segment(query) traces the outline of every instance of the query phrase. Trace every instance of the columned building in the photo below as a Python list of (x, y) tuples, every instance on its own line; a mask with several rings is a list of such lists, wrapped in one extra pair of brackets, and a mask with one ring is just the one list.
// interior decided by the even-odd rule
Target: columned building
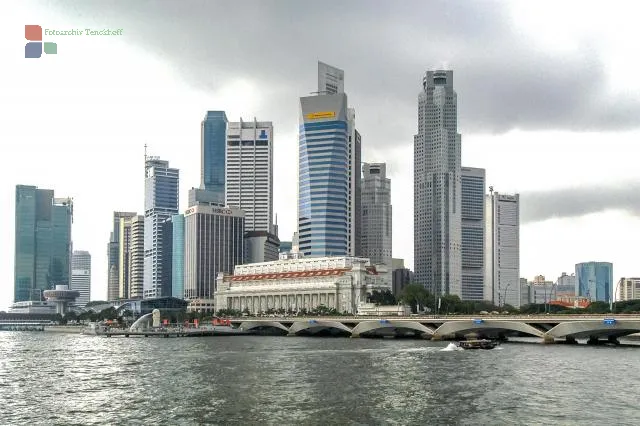
[(462, 295), (462, 265), (461, 260), (462, 244), (461, 221), (461, 136), (457, 131), (457, 95), (453, 87), (453, 70), (428, 71), (423, 79), (423, 88), (418, 99), (418, 133), (414, 137), (414, 248), (415, 280), (436, 294), (447, 294)]
[(519, 194), (511, 195), (494, 192), (490, 186), (491, 194), (486, 195), (486, 204), (485, 208), (486, 216), (485, 261), (485, 300), (491, 300), (493, 304), (501, 306), (508, 304), (518, 308), (521, 303), (521, 297), (519, 261), (519, 235), (520, 221)]
[(461, 195), (462, 257), (462, 289), (461, 300), (484, 301), (484, 283), (485, 273), (484, 269), (485, 218), (485, 170), (480, 168), (462, 167), (461, 172)]
[(169, 168), (169, 161), (164, 161), (157, 157), (145, 157), (145, 207), (144, 282), (144, 298), (162, 297), (163, 277), (163, 223), (173, 215), (178, 213), (179, 170), (175, 168)]
[[(363, 257), (370, 259), (372, 265), (384, 265), (391, 276), (392, 269), (392, 225), (391, 184), (390, 180), (386, 175), (386, 163), (365, 163), (363, 167), (361, 211), (361, 247), (360, 252)], [(390, 276), (387, 281), (391, 282)]]
[(189, 299), (213, 299), (216, 283), (216, 277), (219, 272), (232, 273), (235, 266), (243, 263), (244, 212), (236, 208), (226, 208), (208, 205), (195, 205), (186, 210), (184, 214), (185, 221), (184, 230), (185, 237), (184, 254), (184, 298)]
[(71, 284), (70, 289), (79, 293), (79, 296), (76, 298), (75, 305), (83, 308), (90, 300), (91, 294), (91, 254), (87, 251), (74, 251), (72, 257), (72, 267)]
[(249, 122), (240, 121), (228, 123), (226, 157), (226, 206), (240, 208), (245, 212), (245, 231), (262, 231), (275, 234), (273, 222), (273, 127), (271, 122), (259, 122), (255, 120)]
[(73, 203), (71, 198), (54, 198), (54, 190), (39, 189), (35, 186), (17, 185), (15, 203), (15, 242), (14, 275), (14, 302), (43, 300), (43, 291), (56, 287), (56, 285), (70, 285), (72, 248), (71, 230), (73, 219)]
[(252, 314), (264, 312), (270, 309), (289, 311), (311, 310), (321, 305), (345, 313), (352, 314), (356, 313), (358, 304), (367, 300), (367, 295), (376, 290), (388, 289), (388, 285), (366, 258), (342, 257), (333, 257), (286, 259), (270, 262), (241, 265), (236, 266), (233, 275), (220, 273), (215, 297), (216, 311), (223, 309), (247, 310)]

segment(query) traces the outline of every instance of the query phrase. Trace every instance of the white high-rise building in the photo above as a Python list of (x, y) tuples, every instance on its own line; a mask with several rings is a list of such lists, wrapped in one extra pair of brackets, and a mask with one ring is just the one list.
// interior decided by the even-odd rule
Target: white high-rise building
[(461, 224), (461, 135), (457, 133), (457, 95), (453, 88), (453, 70), (427, 71), (423, 79), (423, 88), (418, 99), (418, 133), (414, 137), (414, 258), (415, 280), (437, 294), (447, 294), (462, 295), (462, 276), (461, 255), (462, 247)]
[(72, 269), (70, 290), (74, 290), (80, 293), (79, 297), (76, 298), (75, 305), (83, 308), (90, 300), (91, 286), (91, 254), (87, 251), (73, 251), (72, 258)]
[(163, 279), (162, 271), (163, 259), (163, 223), (173, 215), (178, 213), (179, 170), (175, 168), (169, 168), (169, 161), (164, 161), (157, 157), (145, 157), (145, 203), (144, 248), (144, 298), (162, 297)]
[(129, 293), (121, 297), (127, 298), (142, 298), (144, 293), (144, 267), (145, 253), (144, 249), (145, 239), (145, 217), (142, 215), (137, 215), (131, 219), (129, 254)]
[(484, 266), (485, 221), (485, 170), (480, 168), (461, 167), (461, 191), (462, 195), (461, 206), (462, 246), (462, 289), (461, 300), (484, 300), (484, 283), (485, 275)]
[(344, 71), (319, 61), (318, 62), (318, 92), (321, 94), (337, 94), (344, 93)]
[(250, 122), (241, 121), (228, 123), (227, 132), (225, 192), (226, 206), (242, 209), (245, 213), (245, 231), (261, 231), (276, 234), (273, 222), (273, 129), (272, 122), (259, 122), (254, 119)]
[(519, 227), (520, 223), (519, 200), (519, 194), (510, 195), (493, 192), (490, 186), (491, 194), (486, 195), (486, 207), (485, 274), (485, 299), (492, 301), (496, 305), (502, 306), (508, 304), (518, 308), (521, 303), (521, 294), (519, 260)]
[(392, 222), (391, 187), (390, 179), (386, 175), (386, 163), (365, 163), (363, 167), (362, 190), (362, 202), (361, 221), (362, 227), (360, 252), (364, 258), (368, 258), (373, 266), (384, 265), (387, 272), (386, 282), (391, 286), (392, 262)]

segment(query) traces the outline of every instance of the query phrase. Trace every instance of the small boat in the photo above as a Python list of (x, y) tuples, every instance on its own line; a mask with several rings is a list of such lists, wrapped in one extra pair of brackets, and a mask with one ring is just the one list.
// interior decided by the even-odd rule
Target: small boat
[(478, 340), (467, 340), (458, 342), (458, 347), (465, 349), (493, 349), (498, 346), (498, 342), (496, 341), (484, 339)]

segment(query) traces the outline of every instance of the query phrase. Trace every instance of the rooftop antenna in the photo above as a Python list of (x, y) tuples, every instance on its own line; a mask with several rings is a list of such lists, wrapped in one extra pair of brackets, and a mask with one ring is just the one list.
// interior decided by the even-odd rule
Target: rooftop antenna
[(145, 142), (144, 148), (144, 150), (145, 164), (147, 160), (147, 144)]
[(489, 190), (491, 194), (492, 196), (494, 191), (494, 190), (493, 186), (489, 186)]

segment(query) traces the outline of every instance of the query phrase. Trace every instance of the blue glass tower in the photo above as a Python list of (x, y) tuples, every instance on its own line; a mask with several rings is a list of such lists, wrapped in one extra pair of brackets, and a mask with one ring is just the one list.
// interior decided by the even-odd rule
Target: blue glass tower
[(348, 145), (349, 139), (347, 112), (347, 96), (341, 93), (335, 94), (304, 97), (300, 99), (301, 111), (299, 134), (298, 226), (300, 251), (306, 256), (348, 256), (349, 159)]
[(184, 249), (185, 243), (184, 226), (185, 220), (184, 215), (180, 214), (172, 216), (171, 220), (173, 224), (172, 265), (172, 288), (171, 292), (173, 297), (184, 298)]
[(594, 301), (611, 302), (613, 293), (613, 267), (612, 263), (606, 262), (595, 262), (591, 262), (579, 263), (575, 265), (576, 285), (576, 296), (586, 297)]
[(227, 126), (228, 121), (224, 111), (208, 111), (201, 125), (201, 188), (213, 193), (218, 202), (223, 204), (225, 201), (225, 160), (226, 136)]

